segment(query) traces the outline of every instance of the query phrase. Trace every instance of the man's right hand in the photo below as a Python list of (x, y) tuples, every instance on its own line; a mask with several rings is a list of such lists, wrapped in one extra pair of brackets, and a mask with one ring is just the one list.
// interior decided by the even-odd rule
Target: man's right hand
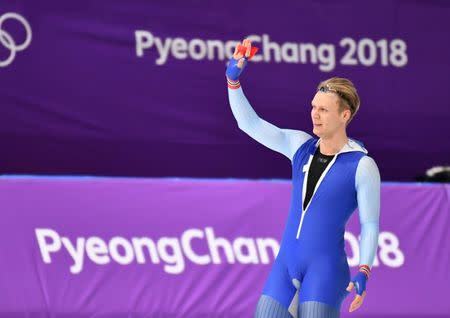
[[(248, 62), (248, 58), (250, 57), (251, 51), (251, 41), (247, 39), (243, 39), (245, 40), (241, 43), (237, 44), (233, 55), (229, 62), (228, 66), (226, 70), (226, 75), (228, 79), (233, 81), (237, 81), (243, 70)], [(242, 44), (246, 49), (245, 54), (241, 53), (238, 48)]]

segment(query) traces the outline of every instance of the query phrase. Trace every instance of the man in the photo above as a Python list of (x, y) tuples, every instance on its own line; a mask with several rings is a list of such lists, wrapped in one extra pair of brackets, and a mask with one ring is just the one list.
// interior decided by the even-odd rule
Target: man
[[(293, 188), (291, 206), (280, 249), (257, 306), (255, 318), (285, 318), (297, 314), (302, 318), (339, 318), (341, 303), (351, 290), (355, 289), (357, 294), (349, 309), (353, 311), (360, 307), (366, 294), (365, 289), (378, 244), (380, 196), (380, 178), (377, 166), (364, 147), (357, 142), (347, 137), (346, 128), (357, 112), (360, 102), (356, 89), (348, 79), (332, 78), (320, 83), (312, 102), (311, 116), (315, 138), (302, 131), (279, 128), (260, 118), (255, 112), (244, 95), (239, 81), (239, 77), (251, 53), (251, 42), (244, 39), (245, 55), (237, 47), (226, 71), (230, 106), (240, 129), (265, 146), (288, 157), (292, 163)], [(361, 226), (360, 265), (358, 274), (351, 280), (344, 245), (345, 224), (358, 206)], [(299, 292), (298, 311), (293, 310), (297, 291)]]

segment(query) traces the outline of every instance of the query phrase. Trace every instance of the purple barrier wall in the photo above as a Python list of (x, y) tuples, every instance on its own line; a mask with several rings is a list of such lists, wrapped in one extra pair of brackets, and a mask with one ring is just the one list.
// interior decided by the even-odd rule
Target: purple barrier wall
[(0, 161), (0, 173), (62, 174), (141, 176), (289, 178), (290, 170), (281, 157), (265, 149), (239, 131), (228, 105), (224, 73), (226, 62), (237, 40), (249, 35), (261, 49), (242, 77), (243, 88), (260, 116), (281, 127), (304, 130), (311, 133), (310, 102), (319, 81), (332, 76), (343, 76), (354, 80), (363, 103), (358, 115), (349, 127), (349, 135), (363, 142), (380, 167), (383, 180), (412, 180), (432, 165), (450, 165), (450, 147), (441, 141), (448, 133), (450, 91), (448, 90), (450, 67), (450, 41), (444, 41), (450, 28), (450, 3), (443, 1), (371, 1), (361, 5), (359, 1), (291, 1), (281, 5), (273, 1), (248, 1), (237, 10), (228, 2), (194, 4), (183, 1), (160, 2), (150, 1), (42, 1), (8, 0), (0, 2), (0, 147), (3, 151)]
[[(4, 178), (0, 179), (0, 209), (1, 213), (0, 252), (0, 317), (251, 317), (267, 275), (276, 254), (287, 214), (291, 187), (287, 181), (237, 181), (86, 178)], [(450, 212), (450, 185), (383, 184), (379, 248), (365, 303), (357, 312), (347, 315), (350, 297), (345, 300), (343, 317), (450, 317), (450, 252), (449, 216)], [(349, 264), (354, 272), (358, 263), (359, 251), (358, 242), (359, 226), (356, 212), (347, 225), (346, 240)]]

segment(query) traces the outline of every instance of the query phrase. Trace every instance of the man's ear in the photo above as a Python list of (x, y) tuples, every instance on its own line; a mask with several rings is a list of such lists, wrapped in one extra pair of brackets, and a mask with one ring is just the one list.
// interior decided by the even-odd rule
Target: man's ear
[(350, 119), (351, 115), (351, 111), (349, 109), (345, 109), (342, 113), (343, 119), (346, 120), (347, 123)]

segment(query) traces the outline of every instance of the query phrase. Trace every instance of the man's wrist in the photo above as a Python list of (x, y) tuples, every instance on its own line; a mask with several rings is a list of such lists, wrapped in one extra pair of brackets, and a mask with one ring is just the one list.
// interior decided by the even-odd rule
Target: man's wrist
[(359, 272), (363, 272), (361, 273), (365, 274), (366, 278), (369, 279), (371, 271), (371, 268), (367, 265), (360, 265), (359, 268)]
[(227, 84), (228, 88), (233, 89), (238, 89), (240, 87), (240, 83), (238, 79), (236, 80), (232, 80), (227, 77)]

